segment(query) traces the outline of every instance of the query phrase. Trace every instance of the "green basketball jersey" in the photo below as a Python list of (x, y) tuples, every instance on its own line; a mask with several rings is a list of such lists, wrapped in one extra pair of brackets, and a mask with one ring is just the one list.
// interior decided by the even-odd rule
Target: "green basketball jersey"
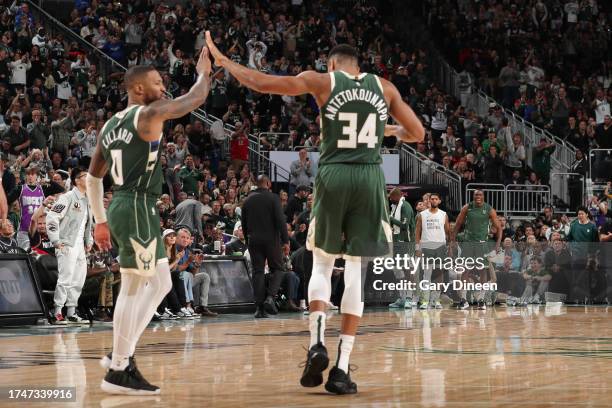
[(102, 153), (105, 160), (109, 165), (115, 191), (146, 193), (160, 196), (163, 178), (158, 158), (158, 152), (161, 140), (146, 142), (139, 137), (137, 130), (138, 116), (142, 106), (133, 105), (119, 112), (106, 122), (101, 132), (99, 143), (102, 143)]
[(380, 148), (384, 135), (384, 130), (388, 117), (388, 107), (384, 98), (381, 81), (376, 75), (363, 73), (356, 76), (352, 76), (342, 71), (330, 72), (332, 90), (329, 98), (321, 110), (321, 140), (319, 165), (336, 163), (375, 164), (382, 163)]
[(486, 203), (479, 207), (473, 202), (468, 203), (468, 209), (464, 227), (465, 235), (465, 241), (470, 242), (480, 242), (487, 241), (490, 221), (490, 212), (492, 211), (492, 207)]

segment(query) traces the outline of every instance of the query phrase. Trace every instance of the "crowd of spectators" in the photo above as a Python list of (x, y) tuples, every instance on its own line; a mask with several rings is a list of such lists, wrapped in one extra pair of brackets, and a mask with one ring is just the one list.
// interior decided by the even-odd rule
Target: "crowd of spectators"
[[(293, 75), (308, 69), (326, 72), (326, 54), (334, 44), (346, 42), (360, 49), (362, 70), (391, 79), (428, 128), (426, 141), (414, 147), (427, 158), (459, 173), (466, 182), (507, 180), (508, 184), (524, 180), (529, 184), (548, 183), (552, 145), (525, 146), (521, 134), (512, 134), (497, 104), (486, 117), (479, 117), (433, 85), (426, 51), (405, 45), (376, 9), (359, 2), (342, 3), (333, 8), (321, 1), (210, 2), (204, 8), (198, 0), (170, 6), (156, 1), (136, 0), (127, 3), (79, 0), (65, 24), (104, 53), (128, 67), (137, 64), (153, 64), (162, 72), (166, 87), (175, 98), (186, 92), (195, 80), (194, 53), (202, 47), (204, 29), (213, 31), (216, 44), (236, 61), (275, 75)], [(0, 167), (3, 185), (13, 207), (1, 232), (3, 240), (19, 230), (30, 242), (19, 246), (43, 256), (54, 256), (45, 230), (44, 213), (60, 192), (70, 187), (69, 171), (78, 164), (88, 166), (100, 131), (106, 119), (127, 106), (119, 72), (102, 78), (98, 64), (105, 62), (94, 51), (83, 48), (67, 34), (47, 35), (43, 22), (36, 19), (26, 3), (6, 4), (0, 16), (0, 124), (3, 128)], [(221, 142), (204, 122), (187, 116), (167, 125), (162, 139), (160, 160), (165, 178), (163, 194), (157, 203), (173, 273), (174, 289), (159, 310), (160, 316), (214, 315), (206, 308), (209, 278), (201, 265), (206, 254), (244, 254), (246, 247), (240, 224), (240, 205), (255, 185), (254, 175), (248, 164), (248, 134), (260, 135), (262, 150), (316, 149), (320, 142), (316, 103), (310, 96), (292, 97), (259, 94), (244, 88), (222, 70), (216, 74), (204, 109), (235, 128), (226, 155)], [(305, 282), (304, 247), (312, 200), (309, 187), (300, 180), (289, 192), (279, 192), (286, 213), (291, 245), (285, 261), (292, 271), (284, 287), (290, 310), (301, 302)], [(90, 256), (90, 274), (100, 292), (93, 305), (99, 319), (108, 320), (117, 286), (117, 263), (113, 256), (94, 250)], [(45, 198), (30, 220), (16, 202), (23, 184), (42, 187)], [(525, 149), (534, 149), (534, 169), (525, 166)], [(397, 148), (397, 140), (385, 139), (385, 149)], [(112, 200), (112, 191), (106, 191), (105, 206)]]
[[(476, 1), (426, 0), (424, 10), (424, 16), (437, 45), (443, 50), (451, 63), (462, 73), (472, 78), (476, 86), (525, 119), (567, 141), (580, 150), (588, 160), (590, 149), (612, 149), (612, 124), (610, 106), (612, 102), (612, 59), (610, 51), (612, 44), (610, 4), (596, 0), (548, 0)], [(597, 171), (591, 176), (597, 183), (609, 180), (610, 154), (597, 153), (594, 157), (597, 162)]]

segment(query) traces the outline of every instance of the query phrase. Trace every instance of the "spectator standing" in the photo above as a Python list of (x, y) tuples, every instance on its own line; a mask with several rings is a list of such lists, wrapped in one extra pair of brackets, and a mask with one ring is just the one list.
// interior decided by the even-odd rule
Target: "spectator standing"
[(194, 232), (196, 242), (201, 242), (203, 239), (202, 216), (205, 210), (203, 203), (197, 200), (192, 196), (191, 196), (177, 205), (175, 211), (176, 211), (175, 226), (183, 226)]
[(533, 148), (532, 163), (533, 169), (543, 185), (548, 185), (549, 183), (551, 166), (551, 156), (554, 152), (556, 148), (554, 143), (544, 138), (541, 138), (537, 146)]
[[(270, 179), (264, 175), (260, 175), (257, 181), (257, 189), (248, 196), (242, 207), (242, 227), (246, 238), (253, 269), (253, 281), (256, 309), (255, 318), (267, 318), (267, 313), (274, 314), (278, 312), (274, 300), (284, 276), (284, 268), (282, 260), (283, 247), (288, 246), (289, 238), (285, 221), (278, 196), (270, 192), (271, 184)], [(271, 275), (267, 290), (264, 273), (266, 261)]]
[(243, 125), (240, 121), (235, 123), (236, 128), (235, 132), (231, 135), (230, 152), (231, 162), (235, 170), (239, 172), (243, 165), (248, 163), (249, 157), (249, 140), (247, 134), (249, 128), (247, 122)]
[(27, 131), (21, 126), (21, 122), (18, 116), (11, 116), (11, 125), (2, 135), (2, 150), (9, 155), (9, 160), (12, 161), (16, 160), (18, 155), (25, 153), (27, 154), (28, 149), (31, 143)]
[(50, 137), (51, 133), (49, 126), (43, 121), (43, 117), (42, 110), (38, 109), (34, 109), (32, 112), (32, 121), (27, 125), (26, 129), (29, 135), (30, 143), (30, 148), (43, 150), (48, 147)]
[(596, 96), (592, 104), (592, 108), (594, 109), (596, 120), (597, 125), (604, 123), (605, 117), (606, 115), (610, 116), (611, 114), (609, 99), (604, 93), (604, 92), (601, 88), (597, 90)]
[[(81, 324), (84, 320), (76, 314), (76, 308), (87, 274), (87, 265), (86, 254), (91, 250), (93, 242), (92, 235), (92, 219), (86, 194), (86, 182), (87, 172), (83, 169), (78, 167), (72, 170), (71, 177), (74, 186), (72, 190), (60, 196), (47, 215), (46, 221), (49, 237), (56, 250), (59, 274), (54, 296), (56, 324)], [(63, 305), (67, 306), (66, 319), (62, 313)]]
[(72, 139), (71, 141), (73, 145), (78, 145), (80, 148), (80, 164), (83, 166), (88, 167), (94, 152), (97, 142), (97, 132), (94, 120), (84, 122), (84, 128), (78, 131)]
[(204, 181), (204, 177), (200, 171), (194, 167), (193, 155), (185, 155), (184, 165), (179, 171), (177, 175), (178, 179), (182, 184), (182, 191), (193, 196), (197, 196), (199, 191), (199, 187), (198, 182)]
[(516, 170), (521, 170), (524, 168), (524, 164), (526, 157), (525, 147), (522, 142), (521, 134), (517, 133), (510, 137), (506, 141), (506, 155), (505, 159), (506, 173), (506, 178)]
[(306, 150), (307, 149), (301, 149), (298, 154), (299, 158), (291, 163), (290, 168), (290, 189), (289, 194), (291, 195), (296, 190), (298, 186), (310, 186), (311, 184), (313, 175), (311, 161)]
[(597, 248), (592, 244), (599, 241), (599, 237), (597, 227), (589, 219), (589, 210), (583, 206), (577, 208), (577, 219), (570, 224), (570, 230), (566, 238), (570, 243), (572, 259), (572, 269), (573, 275), (571, 281), (570, 295), (568, 301), (572, 302), (582, 302), (588, 300), (590, 296), (592, 272), (595, 266), (595, 253)]
[(11, 77), (10, 82), (12, 86), (18, 87), (21, 91), (21, 88), (26, 86), (27, 82), (27, 72), (32, 66), (27, 53), (23, 54), (20, 50), (16, 50), (13, 62), (8, 62), (8, 66), (11, 71)]

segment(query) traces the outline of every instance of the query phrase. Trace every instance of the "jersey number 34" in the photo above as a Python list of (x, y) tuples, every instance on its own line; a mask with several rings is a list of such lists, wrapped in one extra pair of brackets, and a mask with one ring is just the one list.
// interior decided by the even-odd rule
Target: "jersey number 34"
[(357, 128), (358, 114), (355, 113), (342, 112), (338, 114), (338, 119), (344, 122), (348, 122), (348, 126), (344, 126), (342, 129), (342, 133), (344, 136), (348, 136), (348, 139), (337, 140), (337, 147), (342, 148), (353, 149), (357, 148), (357, 144), (366, 144), (368, 148), (374, 148), (378, 142), (378, 139), (376, 135), (376, 114), (372, 113), (369, 114), (360, 131), (357, 134)]

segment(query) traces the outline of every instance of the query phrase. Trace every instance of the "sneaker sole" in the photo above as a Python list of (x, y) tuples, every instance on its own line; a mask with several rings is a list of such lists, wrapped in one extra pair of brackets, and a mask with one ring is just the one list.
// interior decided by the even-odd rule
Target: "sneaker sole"
[(343, 383), (330, 382), (328, 381), (325, 385), (325, 389), (329, 392), (338, 395), (342, 395), (355, 394), (357, 393), (357, 389), (350, 389), (348, 390), (344, 387), (340, 387), (335, 384), (337, 384), (346, 385)]
[(311, 357), (310, 362), (311, 362), (309, 371), (303, 374), (300, 380), (300, 384), (304, 387), (310, 388), (318, 386), (323, 383), (323, 378), (322, 374), (324, 370), (328, 368), (329, 362), (329, 358), (327, 355), (320, 353), (316, 353)]
[(160, 395), (160, 389), (154, 390), (156, 391), (139, 390), (120, 386), (107, 382), (104, 379), (101, 384), (101, 389), (105, 392), (110, 394), (119, 395), (133, 395), (137, 396), (152, 395)]

